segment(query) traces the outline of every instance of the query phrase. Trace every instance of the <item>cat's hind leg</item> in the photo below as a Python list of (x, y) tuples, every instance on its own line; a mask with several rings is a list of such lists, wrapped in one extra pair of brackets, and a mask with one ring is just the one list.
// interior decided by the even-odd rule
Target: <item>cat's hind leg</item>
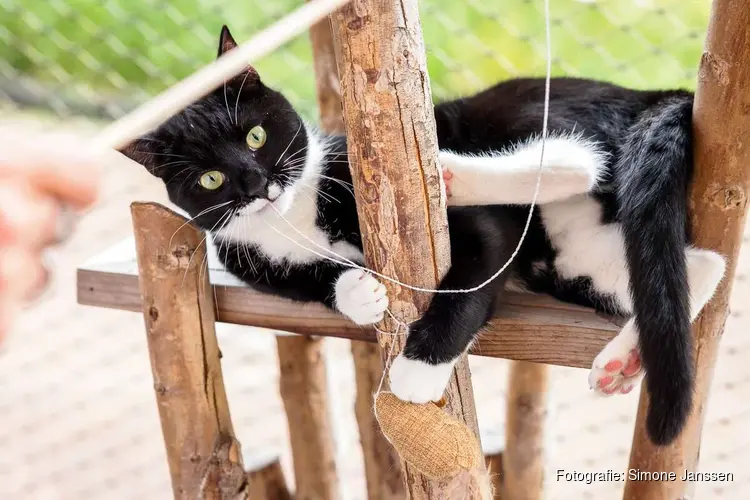
[[(634, 319), (631, 318), (616, 337), (608, 343), (595, 359), (589, 377), (589, 384), (591, 388), (604, 395), (629, 392), (640, 379), (643, 374), (638, 348), (638, 333)], [(690, 307), (691, 321), (694, 321), (707, 302), (711, 299), (725, 272), (725, 261), (719, 254), (706, 250), (690, 248), (686, 252), (690, 298)]]
[[(410, 325), (404, 350), (393, 362), (390, 372), (390, 389), (401, 400), (417, 403), (439, 400), (449, 380), (455, 363), (469, 347), (492, 314), (497, 296), (503, 289), (509, 270), (485, 287), (471, 293), (449, 294), (435, 294), (424, 316)], [(449, 225), (451, 229), (451, 252), (452, 266), (438, 287), (445, 290), (471, 288), (483, 282), (505, 263), (511, 254), (520, 232), (515, 226), (506, 231), (496, 225), (497, 221), (488, 214), (493, 210), (502, 210), (501, 207), (460, 209), (461, 214), (457, 215), (455, 210), (449, 213)]]
[[(533, 198), (542, 157), (542, 140), (534, 139), (503, 152), (480, 155), (464, 155), (442, 150), (439, 157), (448, 196), (448, 205), (457, 206), (516, 204), (530, 204)], [(565, 199), (575, 195), (589, 192), (601, 178), (606, 164), (606, 156), (595, 143), (576, 136), (548, 138), (544, 145), (544, 157), (541, 182), (537, 203), (542, 204)]]

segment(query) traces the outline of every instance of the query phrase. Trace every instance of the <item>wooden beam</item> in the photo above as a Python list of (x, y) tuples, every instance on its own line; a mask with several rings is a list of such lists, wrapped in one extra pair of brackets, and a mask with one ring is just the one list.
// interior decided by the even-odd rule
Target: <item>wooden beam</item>
[[(245, 486), (239, 444), (235, 441), (220, 365), (220, 354), (214, 328), (214, 307), (204, 260), (206, 249), (201, 233), (189, 226), (182, 227), (184, 219), (157, 205), (134, 203), (132, 208), (140, 281), (141, 306), (144, 317), (155, 390), (175, 499), (184, 500), (200, 498), (215, 499), (225, 498), (226, 484), (236, 479), (236, 468), (240, 469), (240, 481), (234, 483), (238, 491)], [(235, 467), (223, 467), (227, 463)]]
[(719, 344), (728, 312), (728, 304), (746, 217), (750, 192), (750, 144), (747, 139), (750, 128), (750, 37), (750, 10), (745, 0), (714, 0), (703, 54), (700, 63), (693, 115), (695, 171), (691, 197), (692, 222), (694, 242), (697, 247), (716, 250), (727, 258), (727, 269), (725, 278), (715, 295), (694, 324), (694, 357), (696, 381), (693, 411), (683, 432), (671, 446), (657, 448), (649, 441), (645, 428), (648, 400), (645, 387), (641, 392), (638, 416), (630, 459), (630, 468), (676, 473), (677, 481), (633, 481), (626, 484), (624, 499), (645, 500), (691, 498), (694, 484), (687, 484), (679, 480), (684, 470), (695, 471), (697, 467), (703, 421)]
[[(342, 94), (349, 153), (366, 262), (370, 268), (410, 283), (431, 287), (436, 286), (450, 264), (450, 258), (445, 201), (441, 194), (434, 116), (417, 0), (359, 0), (341, 8), (331, 16)], [(467, 358), (463, 356), (457, 365), (447, 391), (447, 409), (478, 435), (477, 424)], [(428, 305), (430, 297), (387, 282), (393, 315), (407, 322), (416, 319)], [(441, 486), (420, 475), (409, 464), (403, 464), (407, 498), (437, 498)], [(403, 338), (382, 334), (378, 340), (385, 353), (395, 344), (399, 351), (403, 346)], [(394, 322), (387, 320), (380, 326), (386, 331), (397, 331)]]
[[(617, 333), (623, 323), (622, 319), (602, 316), (589, 309), (563, 303), (544, 296), (506, 293), (494, 317), (471, 352), (477, 355), (589, 369), (595, 356)], [(304, 304), (258, 292), (243, 286), (214, 285), (218, 321), (302, 334), (335, 337), (371, 342), (376, 341), (374, 329), (358, 327), (345, 317), (317, 304)], [(133, 311), (142, 311), (137, 275), (93, 269), (79, 269), (77, 283), (78, 303), (85, 305)]]
[[(376, 388), (382, 371), (381, 354), (378, 346), (363, 341), (351, 341), (351, 350), (354, 362), (356, 385), (355, 411), (363, 456), (368, 496), (369, 500), (396, 500), (404, 497), (404, 490), (401, 478), (401, 468), (398, 456), (382, 434), (372, 411), (372, 395)], [(310, 29), (320, 122), (322, 130), (328, 133), (343, 134), (345, 130), (342, 109), (340, 83), (337, 69), (330, 18), (326, 18)]]
[(544, 456), (544, 430), (547, 414), (548, 385), (549, 369), (547, 365), (525, 362), (515, 362), (511, 364), (508, 388), (506, 422), (506, 443), (502, 458), (503, 476), (501, 498), (509, 500), (541, 500), (543, 496)]
[(329, 401), (323, 346), (321, 340), (305, 336), (277, 336), (277, 342), (280, 371), (280, 392), (285, 409), (293, 460), (295, 479), (295, 499), (300, 500), (332, 500), (338, 498), (338, 483), (331, 423), (329, 416)]

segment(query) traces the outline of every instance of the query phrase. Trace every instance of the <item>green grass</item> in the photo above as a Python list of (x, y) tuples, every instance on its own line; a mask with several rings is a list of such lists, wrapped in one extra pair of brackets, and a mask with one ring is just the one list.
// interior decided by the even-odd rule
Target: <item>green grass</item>
[[(13, 67), (13, 71), (40, 81), (78, 87), (99, 94), (143, 98), (184, 77), (214, 57), (220, 25), (227, 22), (237, 39), (243, 40), (299, 5), (302, 0), (0, 0), (0, 74)], [(638, 88), (693, 87), (710, 3), (704, 0), (643, 0), (640, 8), (634, 0), (600, 0), (591, 5), (574, 0), (551, 0), (554, 74), (599, 78)], [(465, 94), (510, 76), (544, 73), (544, 21), (541, 0), (421, 0), (420, 5), (433, 91), (437, 99)], [(315, 104), (308, 40), (303, 36), (256, 64), (265, 81), (283, 90), (306, 115), (312, 116)]]

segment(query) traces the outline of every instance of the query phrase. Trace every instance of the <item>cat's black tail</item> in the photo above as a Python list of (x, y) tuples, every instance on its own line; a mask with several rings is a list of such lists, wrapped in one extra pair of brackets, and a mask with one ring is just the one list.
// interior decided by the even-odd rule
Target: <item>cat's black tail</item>
[(650, 398), (646, 427), (654, 444), (663, 445), (672, 442), (682, 430), (691, 408), (693, 389), (693, 372), (691, 360), (691, 322), (686, 250), (688, 239), (687, 201), (688, 187), (692, 173), (691, 130), (692, 96), (682, 95), (667, 98), (646, 112), (631, 129), (617, 165), (617, 195), (620, 206), (619, 218), (622, 224), (631, 279), (630, 284), (635, 322), (639, 333), (639, 346)]

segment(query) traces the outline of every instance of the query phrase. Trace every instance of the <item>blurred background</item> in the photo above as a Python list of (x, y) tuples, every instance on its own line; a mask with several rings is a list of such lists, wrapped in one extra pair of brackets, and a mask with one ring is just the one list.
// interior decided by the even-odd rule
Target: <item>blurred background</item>
[[(130, 235), (129, 202), (136, 200), (164, 200), (162, 186), (140, 169), (124, 171), (107, 170), (101, 203), (82, 220), (78, 234), (57, 255), (56, 287), (25, 315), (0, 353), (0, 499), (135, 498), (169, 498), (169, 477), (155, 405), (142, 322), (139, 314), (80, 307), (75, 304), (75, 267)], [(239, 42), (291, 11), (302, 0), (0, 0), (0, 119), (43, 127), (62, 126), (87, 132), (124, 113), (214, 58), (221, 24), (227, 23)], [(709, 0), (552, 0), (553, 74), (600, 78), (636, 88), (693, 87), (709, 10)], [(422, 0), (420, 6), (434, 97), (438, 100), (472, 93), (496, 81), (518, 75), (543, 75), (544, 66), (543, 0)], [(603, 400), (589, 393), (585, 370), (554, 368), (553, 373), (547, 484), (550, 499), (619, 497), (623, 483), (564, 483), (556, 481), (555, 469), (587, 471), (626, 470), (638, 393)], [(743, 247), (728, 323), (717, 368), (701, 451), (701, 470), (734, 473), (734, 482), (698, 484), (700, 498), (749, 498), (750, 473), (745, 466), (750, 458), (750, 362), (750, 341), (744, 333), (750, 325), (750, 252)], [(278, 369), (272, 335), (221, 324), (219, 334), (234, 424), (248, 460), (279, 453), (290, 477), (286, 425), (277, 392)], [(347, 342), (333, 340), (327, 345), (343, 499), (363, 499), (364, 490), (356, 427), (352, 412), (354, 382)], [(303, 35), (256, 65), (266, 83), (283, 91), (307, 119), (317, 118), (309, 39)], [(506, 361), (472, 358), (481, 429), (488, 443), (502, 440)]]

